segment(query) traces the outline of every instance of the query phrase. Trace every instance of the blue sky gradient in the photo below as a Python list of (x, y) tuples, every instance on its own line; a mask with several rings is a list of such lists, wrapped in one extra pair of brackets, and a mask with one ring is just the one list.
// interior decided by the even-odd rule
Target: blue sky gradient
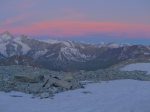
[(150, 39), (150, 0), (58, 0), (1, 0), (0, 5), (0, 32), (3, 32), (7, 30), (17, 35), (24, 34), (42, 38), (46, 36), (51, 38), (68, 39), (72, 40), (95, 41), (105, 41), (110, 42), (114, 41), (121, 42), (125, 42), (125, 41), (133, 43), (139, 42), (138, 43), (146, 44), (148, 39), (149, 41)]

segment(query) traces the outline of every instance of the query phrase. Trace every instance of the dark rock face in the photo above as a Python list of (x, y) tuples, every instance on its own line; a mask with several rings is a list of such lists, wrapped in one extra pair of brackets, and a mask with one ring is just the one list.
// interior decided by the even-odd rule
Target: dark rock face
[(0, 35), (0, 65), (29, 65), (35, 67), (48, 68), (46, 69), (61, 71), (66, 71), (87, 70), (96, 70), (102, 68), (106, 68), (123, 61), (135, 59), (140, 60), (146, 60), (150, 59), (150, 46), (138, 45), (125, 45), (107, 44), (93, 45), (87, 44), (68, 41), (56, 41), (52, 40), (46, 42), (33, 39), (26, 36), (15, 37), (8, 32), (6, 32)]

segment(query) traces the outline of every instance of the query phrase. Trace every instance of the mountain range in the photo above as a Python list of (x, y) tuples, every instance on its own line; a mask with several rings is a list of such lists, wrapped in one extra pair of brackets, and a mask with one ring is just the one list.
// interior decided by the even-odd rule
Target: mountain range
[(144, 45), (140, 45), (120, 44), (110, 43), (104, 44), (106, 43), (94, 44), (83, 43), (71, 41), (45, 40), (40, 40), (28, 37), (28, 36), (23, 35), (19, 36), (15, 36), (8, 32), (3, 32), (5, 33), (0, 34), (0, 65), (27, 65), (31, 66), (44, 68), (52, 70), (63, 71), (85, 70), (94, 70), (109, 67), (127, 60), (149, 60), (150, 58), (150, 46)]

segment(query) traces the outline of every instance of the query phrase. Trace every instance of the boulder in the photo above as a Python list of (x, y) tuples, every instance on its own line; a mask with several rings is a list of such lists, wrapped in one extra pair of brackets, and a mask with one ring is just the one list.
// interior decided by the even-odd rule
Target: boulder
[(41, 93), (40, 96), (41, 99), (45, 98), (49, 98), (50, 96), (51, 95), (47, 92), (43, 92), (45, 93)]
[(69, 82), (72, 82), (70, 81), (74, 80), (74, 78), (72, 74), (70, 73), (66, 73), (68, 74), (65, 74), (62, 80)]
[(23, 82), (30, 83), (37, 83), (43, 80), (44, 77), (43, 76), (39, 76), (25, 75), (15, 75), (14, 78), (15, 81)]
[(53, 85), (57, 87), (57, 86), (60, 87), (61, 87), (68, 90), (72, 88), (72, 84), (67, 82), (68, 81), (58, 80), (54, 82)]
[(44, 82), (43, 87), (47, 88), (52, 87), (58, 87), (63, 88), (69, 90), (67, 89), (71, 89), (72, 85), (72, 84), (66, 81), (58, 79), (51, 77), (49, 77), (46, 81), (45, 79), (45, 84)]

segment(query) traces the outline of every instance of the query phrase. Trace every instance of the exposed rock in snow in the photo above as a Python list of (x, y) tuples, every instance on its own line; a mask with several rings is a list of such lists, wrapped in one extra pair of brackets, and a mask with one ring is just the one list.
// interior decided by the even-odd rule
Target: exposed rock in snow
[(1, 42), (5, 42), (9, 41), (13, 39), (13, 36), (8, 32), (3, 32), (5, 33), (0, 34), (0, 44)]
[(0, 52), (2, 55), (7, 56), (6, 49), (6, 47), (7, 43), (0, 43)]
[[(6, 57), (8, 57), (12, 56), (17, 55), (22, 52), (22, 54), (26, 54), (31, 48), (26, 44), (22, 42), (22, 37), (13, 37), (9, 32), (5, 32), (1, 34), (0, 37), (0, 53)], [(17, 50), (20, 49), (21, 49), (21, 51)]]
[(14, 43), (15, 42), (20, 45), (21, 45), (23, 54), (27, 54), (28, 51), (32, 49), (26, 44), (22, 42), (22, 38), (20, 37), (18, 37), (14, 39)]
[(37, 58), (46, 54), (48, 51), (47, 49), (39, 51), (38, 51), (34, 54), (34, 58)]
[(94, 57), (83, 54), (77, 49), (73, 47), (63, 47), (65, 48), (61, 48), (61, 52), (63, 55), (64, 56), (69, 60), (78, 61), (84, 61), (89, 59), (94, 58)]

